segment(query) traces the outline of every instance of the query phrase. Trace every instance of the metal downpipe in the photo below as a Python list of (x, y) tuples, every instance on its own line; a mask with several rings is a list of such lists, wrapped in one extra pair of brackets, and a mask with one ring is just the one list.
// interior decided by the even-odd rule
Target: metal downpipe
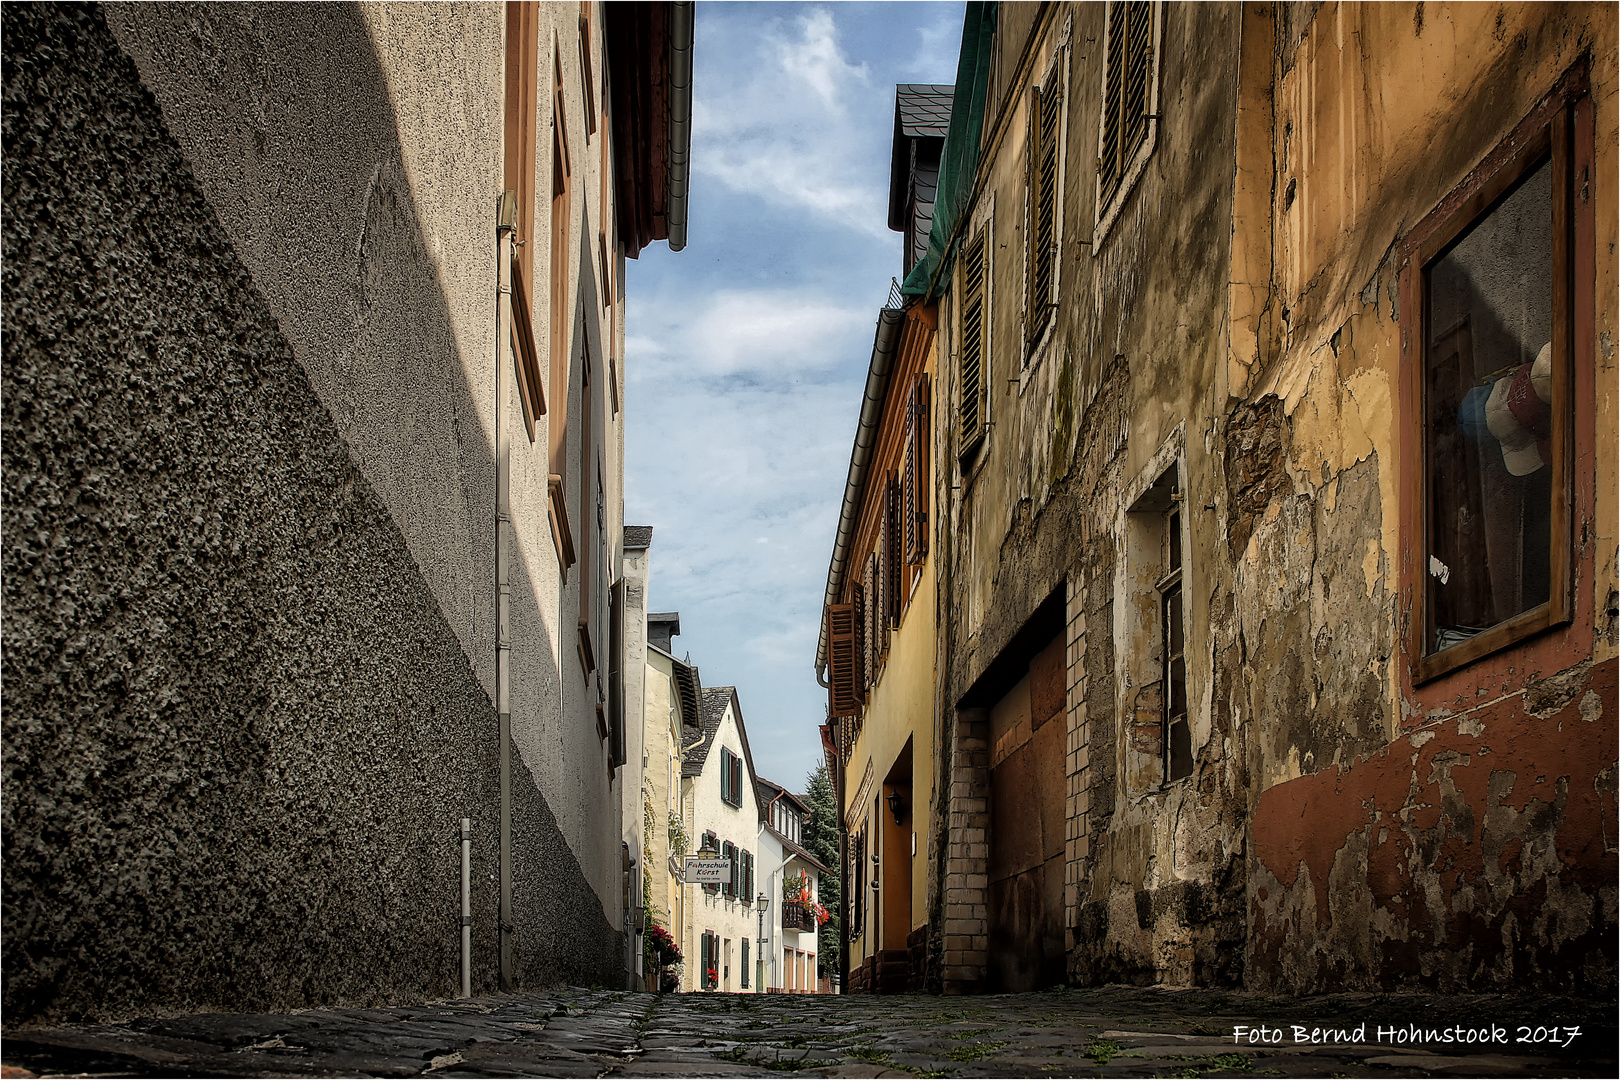
[(499, 283), (495, 402), (496, 460), (496, 508), (495, 537), (497, 606), (496, 649), (496, 708), (498, 723), (499, 773), (499, 967), (501, 991), (510, 993), (514, 988), (512, 964), (511, 761), (510, 670), (510, 434), (507, 419), (509, 400), (509, 355), (513, 338), (512, 287), (513, 238), (517, 219), (516, 192), (506, 191), (502, 195), (498, 217), (498, 279)]

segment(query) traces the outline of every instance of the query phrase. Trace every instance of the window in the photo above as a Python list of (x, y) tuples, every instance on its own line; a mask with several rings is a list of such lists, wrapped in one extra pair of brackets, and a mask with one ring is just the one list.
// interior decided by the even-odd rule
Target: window
[(880, 545), (881, 557), (883, 608), (882, 614), (884, 649), (886, 654), (889, 630), (898, 628), (901, 620), (902, 605), (901, 524), (900, 518), (901, 490), (898, 470), (890, 470), (885, 481)]
[(1590, 266), (1590, 256), (1573, 258), (1573, 115), (1590, 101), (1552, 100), (1531, 119), (1419, 228), (1404, 279), (1419, 328), (1402, 355), (1412, 399), (1410, 444), (1420, 456), (1406, 517), (1420, 544), (1407, 644), (1417, 684), (1432, 679), (1570, 619), (1572, 467), (1571, 383), (1573, 266)]
[(961, 263), (961, 315), (959, 353), (959, 394), (960, 454), (965, 460), (975, 452), (982, 441), (985, 424), (985, 378), (989, 349), (988, 260), (988, 228), (980, 228), (964, 248)]
[(855, 603), (829, 604), (827, 610), (829, 716), (833, 718), (854, 717), (860, 710), (863, 700), (863, 693), (859, 681), (859, 621)]
[[(700, 849), (720, 853), (721, 847), (717, 835), (711, 831), (704, 833)], [(719, 893), (721, 887), (719, 883), (706, 883), (701, 887), (711, 895)]]
[(1110, 0), (1106, 8), (1102, 100), (1099, 128), (1096, 223), (1092, 247), (1093, 256), (1099, 253), (1102, 241), (1156, 143), (1159, 95), (1158, 87), (1160, 3), (1141, 0)]
[(862, 635), (863, 689), (870, 689), (876, 682), (879, 666), (882, 622), (881, 613), (881, 584), (878, 554), (876, 549), (868, 554), (859, 598), (862, 615)]
[(1116, 601), (1123, 612), (1115, 624), (1116, 679), (1122, 693), (1119, 716), (1123, 755), (1121, 781), (1131, 795), (1146, 795), (1191, 775), (1195, 762), (1187, 658), (1198, 653), (1189, 646), (1186, 600), (1196, 589), (1186, 562), (1188, 523), (1185, 513), (1182, 454), (1185, 426), (1179, 425), (1125, 492), (1128, 508), (1119, 524), (1123, 540), (1116, 553), (1124, 586)]
[(700, 959), (699, 988), (704, 989), (716, 989), (719, 981), (720, 953), (720, 938), (711, 931), (705, 931), (700, 938)]
[(533, 290), (533, 267), (538, 56), (538, 5), (532, 2), (509, 2), (506, 7), (507, 39), (503, 184), (513, 199), (515, 241), (512, 253), (513, 348), (516, 359), (517, 386), (529, 441), (534, 442), (536, 419), (546, 411), (530, 307)]
[(729, 841), (723, 843), (721, 847), (721, 857), (729, 861), (730, 868), (728, 876), (722, 887), (723, 895), (728, 899), (735, 898), (738, 861), (735, 846)]
[[(568, 390), (571, 371), (568, 348), (572, 309), (568, 299), (571, 276), (571, 172), (560, 57), (554, 49), (553, 64), (554, 77), (552, 127), (553, 143), (551, 220), (550, 225), (550, 277), (549, 346), (550, 350), (549, 493), (553, 532), (565, 571), (576, 560), (563, 484), (566, 473), (566, 433)], [(577, 478), (582, 490), (587, 486), (584, 473)]]
[(720, 780), (722, 801), (734, 807), (741, 807), (743, 794), (742, 765), (741, 757), (722, 746), (720, 758)]
[(1182, 497), (1172, 476), (1170, 480), (1170, 504), (1164, 515), (1163, 534), (1162, 575), (1157, 584), (1161, 617), (1161, 648), (1163, 657), (1162, 696), (1164, 711), (1162, 758), (1166, 781), (1173, 781), (1192, 774), (1192, 760), (1187, 711), (1184, 618), (1182, 583), (1182, 536), (1181, 519)]
[(904, 563), (908, 567), (922, 564), (928, 549), (929, 469), (930, 442), (928, 425), (929, 383), (928, 375), (922, 372), (913, 384), (908, 398), (905, 437), (904, 511)]
[(1060, 241), (1061, 178), (1065, 59), (1066, 49), (1060, 48), (1042, 84), (1031, 88), (1028, 146), (1028, 215), (1026, 239), (1026, 273), (1025, 360), (1029, 359), (1044, 337), (1056, 305), (1057, 272)]

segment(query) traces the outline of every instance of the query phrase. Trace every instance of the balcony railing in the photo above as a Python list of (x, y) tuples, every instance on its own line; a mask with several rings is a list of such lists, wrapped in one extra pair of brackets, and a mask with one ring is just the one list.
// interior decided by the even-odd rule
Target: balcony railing
[(817, 928), (816, 918), (811, 905), (801, 901), (785, 901), (783, 909), (783, 926), (784, 930), (815, 932)]

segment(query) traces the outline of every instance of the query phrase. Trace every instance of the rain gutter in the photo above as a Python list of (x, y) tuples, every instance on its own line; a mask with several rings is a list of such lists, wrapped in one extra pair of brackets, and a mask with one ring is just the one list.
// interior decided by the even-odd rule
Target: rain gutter
[[(842, 588), (850, 550), (853, 544), (871, 456), (875, 447), (895, 350), (905, 318), (904, 308), (886, 307), (880, 312), (864, 395), (846, 483), (846, 488), (829, 569), (823, 609), (835, 603)], [(816, 664), (817, 680), (825, 688), (828, 684), (824, 676), (827, 649), (826, 618), (822, 617)]]
[(694, 5), (692, 0), (679, 0), (670, 4), (669, 17), (670, 33), (669, 66), (667, 203), (666, 218), (669, 250), (679, 252), (686, 245), (690, 170), (694, 25)]

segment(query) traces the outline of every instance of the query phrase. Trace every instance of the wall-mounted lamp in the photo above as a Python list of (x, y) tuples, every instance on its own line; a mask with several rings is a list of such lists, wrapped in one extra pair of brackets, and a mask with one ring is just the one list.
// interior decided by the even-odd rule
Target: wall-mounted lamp
[(902, 824), (902, 816), (905, 808), (903, 799), (897, 789), (892, 789), (885, 799), (894, 817), (897, 826)]

